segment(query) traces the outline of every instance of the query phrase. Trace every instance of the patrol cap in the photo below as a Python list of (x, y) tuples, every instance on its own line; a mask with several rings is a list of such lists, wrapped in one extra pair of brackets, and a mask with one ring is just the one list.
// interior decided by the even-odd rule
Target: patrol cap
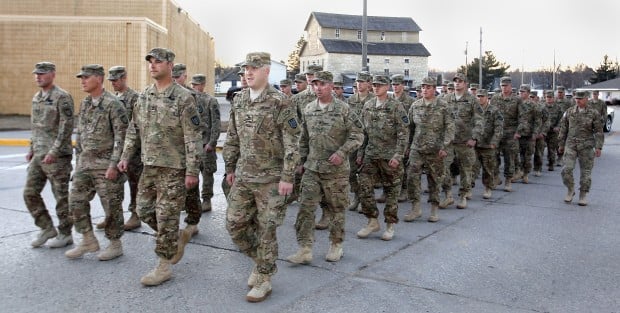
[(76, 78), (80, 78), (84, 76), (87, 77), (94, 75), (99, 76), (104, 76), (104, 69), (102, 65), (96, 64), (88, 64), (90, 65), (86, 65), (82, 66), (81, 71), (80, 73), (76, 74)]
[(556, 89), (558, 92), (565, 92), (565, 87), (563, 86), (557, 86)]
[(284, 80), (280, 80), (279, 85), (282, 86), (288, 86), (292, 85), (292, 81), (289, 79), (282, 79)]
[(344, 85), (342, 80), (334, 80), (333, 83), (334, 83), (334, 87), (341, 87), (341, 89)]
[(245, 62), (242, 62), (240, 66), (240, 68), (238, 72), (237, 71), (237, 75), (244, 76), (245, 74)]
[(176, 63), (178, 64), (174, 64), (172, 71), (172, 77), (179, 77), (183, 75), (185, 73), (186, 69), (186, 65), (182, 63)]
[(126, 68), (123, 66), (112, 66), (108, 71), (109, 74), (107, 79), (111, 81), (117, 80), (121, 78), (126, 75)]
[(454, 89), (454, 84), (453, 82), (450, 82), (447, 84), (447, 88), (450, 89)]
[(206, 76), (203, 74), (196, 74), (192, 76), (191, 84), (194, 85), (198, 85), (205, 84), (206, 82)]
[(519, 91), (523, 91), (530, 92), (531, 88), (529, 84), (523, 84), (521, 85), (520, 86)]
[(503, 76), (505, 77), (500, 78), (500, 85), (508, 85), (512, 83), (511, 77), (507, 76)]
[(553, 90), (548, 90), (546, 91), (545, 92), (545, 96), (548, 97), (554, 97), (554, 93)]
[(311, 64), (309, 65), (308, 65), (304, 74), (312, 74), (310, 75), (317, 73), (315, 72), (323, 71), (323, 67), (320, 65), (315, 64)]
[(400, 74), (396, 74), (391, 77), (391, 83), (394, 84), (403, 84), (404, 82), (404, 75)]
[(36, 64), (35, 65), (35, 69), (31, 72), (34, 74), (43, 74), (55, 71), (55, 64), (50, 62), (40, 62)]
[(303, 74), (296, 74), (295, 77), (294, 82), (307, 82), (306, 76)]
[(249, 66), (253, 67), (258, 68), (271, 65), (271, 58), (270, 53), (264, 52), (251, 52), (246, 55), (245, 66)]
[(446, 86), (451, 82), (448, 80), (443, 80), (442, 85), (442, 86)]
[(381, 85), (385, 85), (390, 84), (390, 80), (388, 76), (384, 75), (375, 75), (373, 78), (372, 83), (373, 85), (377, 84)]
[(471, 85), (470, 83), (470, 89), (478, 90), (477, 89), (479, 88), (479, 84), (472, 83)]
[(157, 47), (150, 50), (147, 55), (146, 54), (145, 60), (149, 61), (151, 59), (149, 58), (154, 58), (160, 61), (162, 61), (173, 62), (175, 58), (175, 54), (170, 50), (166, 48), (161, 48)]
[(365, 71), (361, 71), (363, 72), (358, 72), (356, 76), (356, 82), (368, 82), (372, 81), (372, 77), (369, 72)]
[(486, 97), (488, 96), (488, 92), (487, 89), (478, 89), (476, 93), (476, 96), (482, 96)]
[(458, 79), (465, 81), (467, 81), (467, 79), (464, 73), (456, 73), (452, 80), (453, 81), (457, 80)]
[(415, 90), (417, 91), (415, 92), (421, 92), (421, 85), (417, 85), (419, 86), (416, 86)]
[(436, 79), (432, 77), (426, 77), (422, 79), (422, 81), (421, 85), (424, 86), (422, 85), (436, 86)]
[(592, 92), (593, 96), (594, 94), (598, 95), (599, 94), (599, 90), (593, 90)]
[(314, 73), (314, 77), (311, 82), (320, 81), (329, 83), (333, 82), (333, 75), (331, 72), (327, 71), (318, 71)]
[(576, 90), (574, 98), (575, 97), (577, 99), (587, 98), (587, 93), (584, 91), (577, 91)]
[(535, 89), (534, 91), (530, 91), (530, 97), (537, 97), (538, 95), (538, 93)]

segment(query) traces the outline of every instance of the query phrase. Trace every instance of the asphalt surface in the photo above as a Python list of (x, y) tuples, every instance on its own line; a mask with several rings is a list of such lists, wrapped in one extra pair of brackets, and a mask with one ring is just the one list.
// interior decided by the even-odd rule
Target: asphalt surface
[[(153, 231), (145, 224), (135, 231), (126, 232), (122, 238), (125, 255), (107, 262), (99, 261), (94, 253), (77, 260), (68, 260), (63, 253), (68, 249), (31, 248), (30, 243), (38, 231), (23, 202), (22, 194), (26, 176), (25, 147), (0, 146), (0, 217), (4, 225), (0, 229), (0, 312), (620, 312), (620, 195), (617, 187), (620, 153), (618, 131), (606, 135), (602, 157), (596, 160), (588, 207), (564, 203), (565, 188), (561, 183), (559, 168), (552, 172), (544, 171), (542, 177), (531, 177), (530, 184), (514, 183), (514, 192), (494, 191), (492, 200), (483, 200), (479, 180), (466, 210), (458, 210), (453, 206), (439, 212), (440, 222), (428, 224), (429, 204), (423, 203), (423, 219), (410, 223), (398, 223), (394, 240), (387, 242), (380, 240), (381, 232), (372, 234), (369, 239), (357, 239), (355, 233), (366, 224), (366, 217), (354, 212), (346, 212), (345, 255), (340, 262), (330, 263), (323, 260), (328, 249), (327, 231), (317, 231), (312, 264), (304, 266), (293, 266), (285, 258), (297, 250), (293, 225), (298, 208), (296, 203), (289, 207), (285, 223), (278, 230), (279, 247), (278, 272), (272, 279), (273, 293), (265, 302), (254, 304), (245, 302), (246, 282), (253, 263), (233, 245), (225, 228), (225, 200), (219, 185), (223, 174), (223, 161), (219, 154), (212, 212), (203, 214), (199, 225), (200, 233), (191, 240), (184, 257), (173, 269), (173, 279), (157, 287), (143, 287), (138, 280), (156, 265)], [(105, 213), (96, 198), (91, 204), (94, 223), (101, 221)], [(42, 193), (49, 207), (55, 205), (48, 185)], [(2, 138), (19, 138), (28, 132), (0, 132)], [(401, 204), (399, 214), (401, 218), (410, 210), (410, 204)], [(95, 231), (102, 247), (108, 245), (102, 231)], [(126, 195), (123, 208), (129, 204)], [(82, 236), (74, 234), (77, 242)]]

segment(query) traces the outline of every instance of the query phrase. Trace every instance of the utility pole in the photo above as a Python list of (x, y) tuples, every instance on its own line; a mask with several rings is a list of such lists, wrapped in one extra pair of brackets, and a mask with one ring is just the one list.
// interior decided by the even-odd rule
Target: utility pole
[(468, 67), (468, 41), (466, 41), (465, 54), (465, 74), (464, 72), (465, 77), (467, 77)]
[(556, 61), (555, 54), (555, 50), (554, 48), (553, 55), (553, 65), (552, 82), (552, 90), (555, 90), (556, 84)]
[(485, 88), (482, 83), (482, 64), (483, 60), (482, 53), (482, 29), (480, 26), (480, 42), (479, 61), (479, 88)]
[(369, 69), (367, 63), (367, 0), (364, 0), (363, 3), (362, 29), (362, 71), (369, 71)]

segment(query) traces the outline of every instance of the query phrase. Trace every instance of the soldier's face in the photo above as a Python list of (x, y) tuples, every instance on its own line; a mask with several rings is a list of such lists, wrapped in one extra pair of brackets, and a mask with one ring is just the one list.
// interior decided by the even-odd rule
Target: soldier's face
[(592, 95), (595, 100), (598, 100), (599, 96), (599, 93), (597, 92), (593, 92)]
[(176, 83), (184, 86), (187, 78), (187, 74), (185, 73), (183, 73), (183, 74), (177, 77), (173, 77), (173, 78)]
[(296, 81), (295, 83), (297, 91), (300, 92), (306, 89), (307, 87), (307, 83), (300, 81)]
[(429, 100), (433, 99), (435, 96), (436, 87), (435, 86), (427, 85), (422, 85), (421, 89), (423, 98)]
[(87, 92), (85, 93), (90, 93), (96, 90), (102, 85), (103, 81), (103, 77), (95, 75), (91, 75), (89, 76), (84, 76), (80, 77), (81, 81), (82, 91)]
[(528, 92), (524, 90), (520, 90), (519, 92), (519, 96), (521, 99), (522, 100), (527, 100), (529, 96), (529, 92)]
[(373, 91), (377, 97), (382, 97), (386, 95), (389, 88), (389, 85), (385, 84), (373, 84)]
[(247, 81), (248, 85), (251, 89), (258, 89), (263, 88), (267, 85), (270, 69), (268, 66), (257, 67), (249, 66), (245, 66), (245, 77)]
[(149, 69), (152, 79), (159, 80), (167, 77), (171, 77), (173, 62), (161, 61), (155, 58), (151, 57), (148, 62), (149, 62)]
[(55, 76), (55, 72), (47, 72), (49, 73), (38, 74), (34, 74), (35, 78), (35, 82), (37, 83), (37, 86), (44, 89), (50, 87), (53, 83)]
[(368, 82), (364, 81), (356, 81), (357, 88), (358, 92), (363, 93), (368, 92), (369, 90), (369, 86)]
[(392, 88), (394, 92), (395, 93), (399, 94), (403, 92), (404, 88), (405, 87), (401, 84), (392, 84)]
[(580, 108), (585, 108), (587, 105), (587, 98), (583, 97), (585, 98), (576, 98), (576, 100), (575, 100), (577, 104)]
[(280, 85), (280, 89), (283, 93), (288, 94), (291, 92), (291, 86), (289, 85)]
[(458, 79), (456, 79), (454, 80), (455, 90), (461, 92), (465, 90), (466, 86), (466, 84), (464, 80)]
[(344, 91), (342, 87), (334, 87), (334, 89), (333, 89), (336, 95), (337, 94), (339, 96), (343, 94)]
[(501, 88), (502, 94), (507, 95), (511, 94), (512, 92), (512, 86), (509, 84), (504, 84), (500, 86), (502, 87)]
[(488, 97), (483, 95), (478, 95), (477, 98), (479, 101), (481, 105), (486, 106), (488, 103)]
[(549, 104), (553, 104), (554, 102), (554, 97), (550, 96), (546, 96), (546, 103)]
[(120, 78), (115, 80), (110, 80), (112, 86), (114, 90), (114, 91), (119, 92), (123, 91), (125, 89), (126, 85), (126, 76), (124, 76)]
[(331, 93), (333, 89), (333, 83), (326, 82), (315, 80), (312, 85), (318, 99), (323, 102), (326, 102), (331, 100)]
[(563, 99), (565, 95), (565, 92), (563, 91), (557, 91), (557, 96), (559, 99)]
[(205, 85), (207, 84), (196, 84), (192, 83), (192, 88), (197, 91), (202, 93), (203, 91), (204, 93)]

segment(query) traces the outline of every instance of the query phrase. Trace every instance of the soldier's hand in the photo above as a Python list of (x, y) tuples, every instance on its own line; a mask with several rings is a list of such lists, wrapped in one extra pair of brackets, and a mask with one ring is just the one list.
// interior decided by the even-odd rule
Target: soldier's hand
[(56, 162), (56, 158), (52, 155), (48, 154), (46, 154), (42, 162), (44, 164), (52, 164)]
[(197, 186), (198, 184), (198, 177), (196, 176), (186, 175), (185, 178), (185, 185), (187, 189), (191, 189)]
[(390, 162), (389, 160), (388, 165), (392, 168), (397, 168), (399, 166), (400, 162), (398, 160), (394, 159), (390, 159)]
[(602, 153), (601, 149), (595, 149), (595, 155), (596, 157), (600, 157)]
[(496, 145), (494, 144), (492, 144), (490, 145), (491, 149), (495, 149), (496, 147)]
[(554, 127), (556, 128), (553, 128), (553, 131), (557, 133), (559, 132), (559, 128), (558, 127)]
[(471, 148), (474, 148), (476, 145), (477, 141), (475, 139), (471, 139), (467, 141), (466, 145)]
[(558, 150), (559, 153), (562, 154), (564, 153), (564, 148), (563, 147), (559, 147)]
[(328, 161), (334, 165), (338, 166), (342, 164), (343, 160), (337, 153), (333, 153), (329, 158)]
[(522, 136), (518, 133), (515, 133), (513, 137), (516, 141), (517, 140)]
[(107, 169), (104, 177), (109, 180), (115, 181), (118, 177), (118, 169), (115, 167), (108, 167), (108, 169)]
[(361, 165), (363, 161), (363, 158), (359, 157), (357, 157), (355, 162), (357, 165)]
[(117, 165), (117, 167), (119, 171), (125, 173), (127, 171), (128, 167), (128, 161), (126, 160), (121, 160)]
[(26, 155), (25, 157), (28, 163), (29, 162), (31, 161), (33, 156), (33, 152), (31, 151), (29, 151)]
[(291, 194), (293, 190), (293, 184), (291, 183), (280, 181), (278, 187), (278, 191), (281, 196), (286, 196)]
[(232, 186), (235, 180), (235, 174), (233, 173), (227, 173), (226, 176), (226, 181), (229, 186)]
[(439, 150), (438, 155), (440, 159), (441, 159), (445, 158), (448, 154), (445, 150)]
[(304, 169), (303, 165), (300, 165), (296, 167), (296, 171), (294, 171), (298, 174), (303, 174), (304, 170)]
[(204, 151), (209, 153), (214, 151), (214, 149), (210, 144), (206, 144), (204, 147)]

